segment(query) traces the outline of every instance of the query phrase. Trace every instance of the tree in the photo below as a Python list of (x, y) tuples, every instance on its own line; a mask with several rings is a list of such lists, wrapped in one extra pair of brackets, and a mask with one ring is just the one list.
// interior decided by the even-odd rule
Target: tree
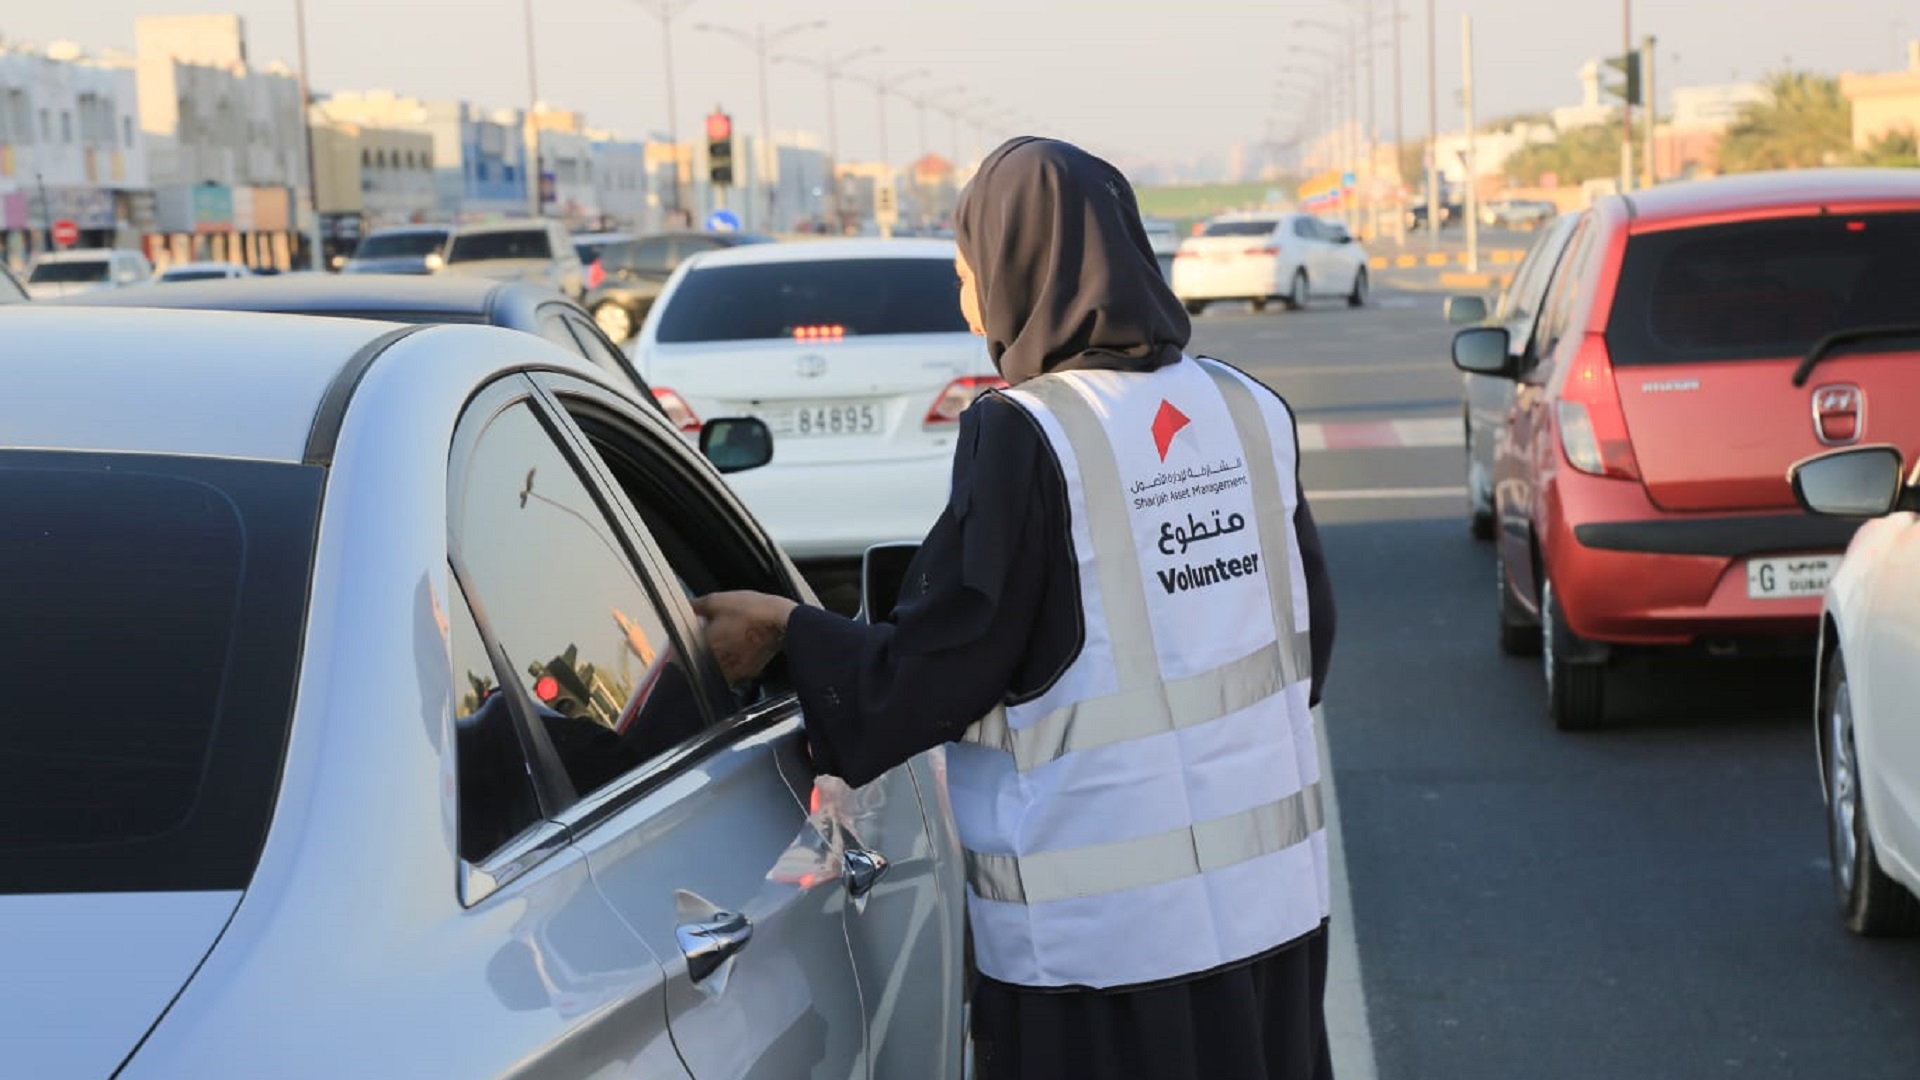
[(1538, 186), (1545, 175), (1552, 174), (1560, 186), (1572, 186), (1588, 180), (1614, 177), (1619, 174), (1621, 165), (1621, 131), (1617, 126), (1594, 124), (1563, 131), (1557, 141), (1526, 146), (1509, 157), (1502, 171), (1521, 186)]
[(1851, 108), (1836, 79), (1803, 73), (1787, 72), (1770, 77), (1768, 99), (1744, 106), (1739, 117), (1729, 129), (1721, 148), (1721, 170), (1728, 173), (1780, 169), (1807, 168), (1835, 164), (1851, 156)]
[(1920, 168), (1920, 140), (1913, 131), (1895, 131), (1887, 133), (1872, 141), (1867, 149), (1857, 155), (1860, 164), (1869, 166), (1886, 167)]

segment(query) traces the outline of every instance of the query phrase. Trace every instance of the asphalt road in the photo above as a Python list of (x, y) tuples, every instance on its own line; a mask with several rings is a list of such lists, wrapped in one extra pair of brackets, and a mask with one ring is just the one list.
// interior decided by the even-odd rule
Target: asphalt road
[(1855, 940), (1842, 929), (1832, 902), (1810, 720), (1810, 667), (1664, 664), (1623, 678), (1625, 722), (1608, 732), (1563, 736), (1547, 724), (1538, 662), (1503, 658), (1495, 648), (1491, 551), (1470, 539), (1465, 521), (1458, 379), (1448, 366), (1439, 297), (1381, 291), (1366, 311), (1328, 303), (1293, 313), (1215, 309), (1196, 319), (1195, 350), (1246, 367), (1288, 397), (1302, 422), (1304, 480), (1329, 553), (1341, 624), (1325, 706), (1374, 1056), (1385, 1080), (1555, 1080), (1731, 1077), (1904, 1078), (1920, 1076), (1920, 942)]

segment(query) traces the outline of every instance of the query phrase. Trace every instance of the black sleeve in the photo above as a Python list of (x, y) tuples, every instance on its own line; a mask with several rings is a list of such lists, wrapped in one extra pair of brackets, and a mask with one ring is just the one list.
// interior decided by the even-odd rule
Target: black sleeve
[(1331, 658), (1337, 624), (1335, 602), (1321, 540), (1302, 489), (1294, 520), (1308, 593), (1309, 609), (1309, 633), (1312, 668), (1310, 704), (1318, 704), (1321, 698)]
[(813, 607), (794, 611), (785, 636), (791, 677), (805, 712), (817, 767), (858, 787), (926, 749), (957, 738), (995, 705), (1042, 690), (1078, 651), (1080, 606), (1065, 517), (1064, 488), (1052, 455), (1031, 419), (1014, 404), (989, 395), (962, 415), (949, 501), (909, 570), (891, 621), (868, 626)]

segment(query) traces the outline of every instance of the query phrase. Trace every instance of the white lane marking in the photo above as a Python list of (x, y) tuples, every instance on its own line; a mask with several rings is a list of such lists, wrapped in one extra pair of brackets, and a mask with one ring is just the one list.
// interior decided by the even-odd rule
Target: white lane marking
[(1309, 490), (1306, 494), (1309, 503), (1319, 501), (1412, 499), (1423, 498), (1463, 498), (1467, 493), (1466, 486), (1440, 486), (1432, 487), (1362, 488), (1353, 489)]
[(1443, 358), (1433, 361), (1336, 364), (1290, 365), (1280, 365), (1262, 369), (1262, 373), (1274, 377), (1349, 375), (1355, 376), (1425, 372), (1453, 373), (1454, 369)]
[(1400, 420), (1334, 422), (1303, 422), (1298, 425), (1299, 447), (1304, 451), (1460, 447), (1465, 445), (1464, 427), (1458, 419), (1449, 416)]
[(1377, 1067), (1358, 948), (1337, 795), (1326, 732), (1325, 711), (1323, 706), (1315, 710), (1325, 824), (1330, 872), (1329, 968), (1325, 1000), (1325, 1016), (1334, 1075), (1342, 1080), (1377, 1080)]

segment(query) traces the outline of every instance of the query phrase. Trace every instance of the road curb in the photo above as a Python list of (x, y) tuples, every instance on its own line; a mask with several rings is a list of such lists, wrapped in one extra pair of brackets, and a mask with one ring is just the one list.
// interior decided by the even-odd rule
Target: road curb
[(1512, 278), (1512, 274), (1496, 274), (1488, 272), (1448, 272), (1439, 275), (1440, 284), (1444, 287), (1451, 289), (1480, 290), (1494, 288), (1505, 288)]
[(1324, 707), (1314, 709), (1330, 875), (1329, 967), (1325, 1003), (1325, 1020), (1335, 1075), (1342, 1080), (1378, 1080), (1377, 1064), (1359, 955), (1350, 887)]
[[(1468, 254), (1463, 251), (1450, 252), (1400, 253), (1389, 256), (1376, 255), (1369, 258), (1369, 268), (1376, 270), (1460, 267), (1468, 265)], [(1525, 250), (1517, 248), (1494, 248), (1480, 252), (1482, 262), (1496, 266), (1515, 265), (1524, 258)]]

